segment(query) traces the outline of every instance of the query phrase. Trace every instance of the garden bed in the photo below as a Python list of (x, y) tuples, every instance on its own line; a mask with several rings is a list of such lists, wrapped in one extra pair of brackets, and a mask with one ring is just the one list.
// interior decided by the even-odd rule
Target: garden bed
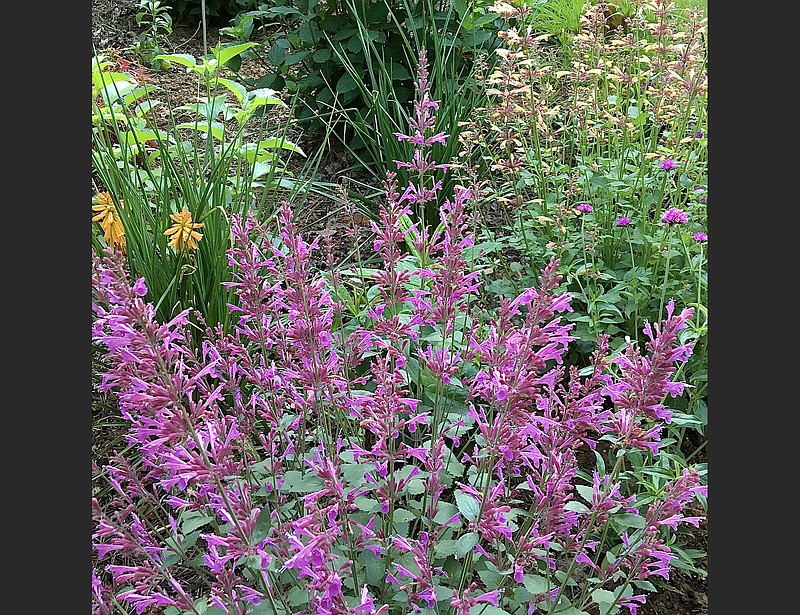
[[(705, 575), (687, 572), (673, 567), (669, 581), (653, 580), (659, 592), (647, 595), (647, 603), (639, 608), (638, 615), (704, 615), (708, 614), (707, 583)], [(120, 50), (123, 54), (136, 37), (137, 29), (134, 18), (139, 3), (134, 0), (93, 0), (92, 37), (97, 51), (110, 47)], [(336, 254), (341, 257), (346, 254), (349, 241), (337, 232), (353, 220), (339, 211), (333, 202), (317, 195), (311, 195), (301, 212), (300, 221), (301, 230), (312, 237), (313, 233), (328, 229), (336, 236)], [(93, 399), (93, 449), (100, 459), (106, 459), (113, 450), (123, 446), (120, 423), (115, 420), (115, 406), (109, 396), (95, 395)], [(197, 91), (194, 75), (174, 68), (168, 71), (151, 73), (150, 82), (164, 89), (173, 106), (193, 102)], [(173, 47), (168, 53), (187, 53), (202, 56), (203, 39), (198, 29), (184, 26), (176, 26), (170, 40)], [(342, 175), (341, 170), (353, 163), (345, 151), (333, 149), (325, 153), (316, 180), (336, 183)], [(698, 530), (692, 533), (686, 548), (707, 552), (707, 522), (703, 521)], [(292, 139), (306, 151), (311, 152), (321, 145), (301, 133), (295, 133)], [(362, 216), (353, 221), (360, 229), (361, 238), (365, 239), (369, 232), (368, 218)], [(241, 73), (259, 74), (260, 67), (245, 60), (242, 65)], [(212, 46), (220, 39), (216, 28), (209, 28), (207, 46)], [(707, 556), (696, 560), (697, 568), (707, 570)], [(363, 173), (352, 179), (369, 183), (369, 174)], [(697, 461), (707, 461), (707, 450), (702, 450)]]

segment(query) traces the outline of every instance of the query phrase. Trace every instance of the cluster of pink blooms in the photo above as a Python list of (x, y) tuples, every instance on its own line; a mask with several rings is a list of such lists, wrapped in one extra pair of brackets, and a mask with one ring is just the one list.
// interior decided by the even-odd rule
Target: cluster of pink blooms
[[(115, 494), (108, 503), (93, 502), (98, 567), (92, 577), (93, 613), (114, 613), (113, 600), (129, 604), (140, 615), (150, 606), (196, 612), (195, 599), (177, 569), (199, 559), (208, 602), (227, 613), (242, 615), (266, 600), (276, 612), (333, 615), (371, 615), (414, 612), (442, 601), (460, 615), (483, 603), (502, 606), (508, 584), (522, 584), (526, 577), (573, 561), (598, 566), (599, 534), (617, 511), (639, 514), (634, 496), (622, 497), (618, 476), (595, 473), (591, 499), (583, 509), (575, 506), (579, 450), (594, 449), (599, 437), (612, 438), (615, 447), (659, 452), (660, 433), (670, 414), (663, 398), (682, 394), (684, 385), (671, 379), (692, 350), (677, 337), (693, 315), (690, 308), (676, 314), (670, 301), (667, 320), (644, 328), (648, 339), (644, 352), (634, 345), (610, 360), (607, 336), (600, 336), (589, 376), (563, 364), (572, 335), (559, 314), (571, 310), (568, 295), (559, 292), (558, 260), (546, 264), (535, 287), (501, 301), (488, 317), (476, 307), (480, 279), (466, 257), (473, 244), (466, 212), (473, 192), (461, 187), (442, 204), (440, 229), (432, 233), (404, 222), (420, 200), (437, 199), (440, 184), (399, 187), (394, 173), (388, 172), (373, 245), (384, 264), (372, 277), (376, 299), (345, 333), (336, 321), (345, 312), (324, 277), (312, 269), (310, 257), (318, 242), (306, 243), (296, 229), (290, 204), (282, 204), (275, 237), (251, 217), (234, 217), (229, 255), (237, 318), (231, 331), (207, 328), (201, 345), (192, 343), (192, 329), (203, 320), (188, 310), (159, 325), (144, 280), (129, 280), (121, 253), (93, 255), (93, 339), (106, 347), (108, 366), (100, 388), (118, 393), (121, 416), (129, 423), (128, 442), (142, 457), (136, 469), (120, 455), (107, 468)], [(655, 573), (665, 576), (671, 555), (662, 532), (700, 519), (681, 515), (688, 502), (705, 493), (696, 471), (687, 471), (650, 504), (641, 533), (623, 536), (624, 547), (602, 580), (612, 590)], [(482, 557), (505, 575), (492, 587), (468, 574), (448, 576), (436, 546), (468, 537), (474, 545), (462, 562), (467, 571)], [(427, 83), (422, 78), (413, 135), (397, 135), (416, 144), (413, 166), (432, 172), (424, 150), (447, 135), (424, 136), (433, 124)], [(411, 237), (427, 260), (424, 267), (409, 267), (403, 247)], [(535, 601), (547, 604), (567, 590), (555, 584)], [(511, 507), (530, 509), (531, 523), (514, 522)], [(634, 615), (643, 595), (619, 600)], [(381, 571), (368, 582), (363, 562), (373, 562)], [(288, 604), (291, 589), (301, 589), (305, 600)], [(189, 519), (198, 520), (199, 534), (186, 526)]]

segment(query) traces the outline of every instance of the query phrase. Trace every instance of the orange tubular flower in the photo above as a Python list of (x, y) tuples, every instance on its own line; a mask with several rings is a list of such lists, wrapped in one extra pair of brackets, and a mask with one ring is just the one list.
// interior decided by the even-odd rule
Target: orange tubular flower
[(164, 232), (164, 235), (170, 237), (169, 246), (178, 251), (197, 248), (197, 243), (204, 235), (193, 229), (204, 227), (204, 223), (193, 223), (191, 214), (184, 205), (181, 212), (169, 215), (175, 224)]
[[(92, 218), (92, 222), (99, 222), (104, 232), (104, 240), (108, 246), (120, 248), (124, 253), (126, 246), (124, 227), (109, 192), (100, 192), (93, 200), (92, 209), (95, 213)], [(120, 202), (121, 208), (124, 204)]]

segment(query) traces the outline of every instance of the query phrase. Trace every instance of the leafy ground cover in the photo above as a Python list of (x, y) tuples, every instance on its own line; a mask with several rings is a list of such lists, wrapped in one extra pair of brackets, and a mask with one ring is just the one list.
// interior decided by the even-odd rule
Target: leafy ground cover
[[(337, 199), (317, 192), (305, 196), (302, 205), (297, 208), (295, 220), (298, 230), (307, 238), (313, 238), (318, 231), (328, 231), (330, 246), (328, 258), (353, 261), (353, 238), (363, 240), (364, 252), (371, 243), (373, 230), (369, 224), (370, 217), (348, 204), (347, 196)], [(693, 562), (697, 570), (673, 568), (668, 582), (651, 576), (652, 583), (659, 591), (648, 595), (647, 602), (638, 608), (638, 613), (706, 613), (704, 566), (706, 561), (704, 556)], [(114, 397), (97, 392), (95, 402), (95, 462), (100, 468), (129, 443), (122, 437), (125, 432), (125, 421), (120, 420)], [(363, 185), (362, 196), (369, 198), (370, 175), (350, 168), (351, 159), (346, 152), (340, 149), (325, 152), (315, 171), (315, 178), (322, 183), (335, 183), (346, 167), (350, 185)], [(153, 81), (168, 91), (173, 108), (194, 103), (198, 92), (192, 72), (172, 71), (152, 72)], [(165, 43), (167, 52), (188, 54), (197, 58), (202, 54), (202, 41), (198, 34), (179, 27)], [(525, 268), (530, 254), (526, 254), (524, 242), (504, 247), (507, 263), (513, 272), (515, 262), (519, 270)], [(690, 428), (683, 430), (687, 440), (685, 455), (694, 455), (695, 461), (704, 462), (708, 449), (700, 445), (702, 439)], [(684, 533), (683, 550), (705, 551), (705, 521), (701, 521), (698, 531)], [(525, 225), (545, 213), (534, 208), (527, 211), (522, 208), (515, 209), (524, 238)], [(320, 145), (299, 132), (288, 136), (306, 152), (314, 152)], [(510, 211), (498, 206), (495, 220), (489, 219), (484, 228), (491, 232), (502, 228), (505, 215)], [(105, 31), (130, 33), (136, 30), (124, 30), (125, 13), (120, 11), (107, 26)], [(107, 45), (114, 46), (113, 35), (102, 35), (104, 25), (98, 21), (96, 28)], [(458, 550), (474, 538), (467, 532), (458, 540), (449, 540), (454, 543), (465, 540), (462, 545), (449, 545)], [(219, 32), (212, 29), (208, 34), (210, 48), (220, 39)], [(98, 352), (98, 372), (112, 369)], [(444, 374), (439, 372), (439, 381), (433, 383), (436, 389), (446, 390)], [(588, 607), (586, 612), (594, 613), (594, 609), (604, 609), (601, 599)], [(586, 165), (590, 178), (595, 175), (598, 168), (587, 160)], [(495, 191), (494, 195), (509, 201), (518, 196)], [(701, 508), (694, 509), (692, 505), (685, 514), (703, 516)], [(468, 503), (457, 507), (462, 514), (471, 515)], [(526, 584), (534, 587), (542, 577), (531, 577)], [(244, 60), (239, 72), (247, 76), (248, 60)], [(232, 91), (225, 95), (230, 103), (237, 102)], [(317, 267), (324, 265), (325, 256), (317, 255)], [(98, 3), (97, 16), (105, 14), (102, 3)], [(582, 467), (591, 468), (593, 460), (586, 458)], [(538, 261), (544, 263), (542, 252), (533, 252)], [(283, 233), (287, 232), (289, 218), (284, 218)], [(593, 187), (602, 189), (603, 181), (594, 181)], [(595, 331), (585, 330), (583, 335), (587, 340)], [(190, 587), (192, 582), (189, 576), (181, 579)], [(186, 535), (192, 533), (186, 526), (187, 516), (183, 520)], [(485, 568), (482, 577), (492, 574), (491, 568)], [(663, 237), (657, 237), (655, 241), (668, 241), (665, 232)], [(459, 503), (467, 502), (462, 493), (462, 498), (455, 498)], [(688, 288), (689, 294), (697, 293), (697, 288)], [(251, 66), (252, 74), (257, 74), (257, 66)], [(520, 193), (526, 183), (519, 182)], [(483, 606), (484, 612), (492, 612), (489, 607)], [(101, 179), (97, 186), (107, 187)], [(137, 295), (141, 289), (134, 287), (133, 292)], [(588, 302), (588, 296), (584, 291), (583, 300)], [(304, 168), (300, 165), (294, 168), (299, 172)], [(385, 253), (384, 260), (394, 258)], [(120, 39), (120, 50), (126, 46)], [(543, 246), (543, 252), (553, 247)], [(198, 516), (194, 521), (200, 523), (202, 519)], [(119, 12), (120, 3), (113, 9)], [(596, 213), (588, 209), (582, 213)], [(205, 233), (209, 229), (197, 227)], [(431, 354), (431, 365), (436, 364)], [(565, 251), (561, 258), (570, 255)], [(289, 163), (298, 165), (295, 159)], [(533, 176), (530, 181), (535, 182), (537, 178)], [(409, 507), (414, 498), (409, 498)], [(662, 297), (656, 297), (657, 304)], [(668, 246), (666, 254), (671, 254)], [(522, 288), (527, 284), (521, 281)]]

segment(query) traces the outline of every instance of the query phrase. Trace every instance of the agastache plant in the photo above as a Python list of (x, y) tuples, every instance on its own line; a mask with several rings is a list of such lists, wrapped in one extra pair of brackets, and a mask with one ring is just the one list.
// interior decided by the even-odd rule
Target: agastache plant
[[(698, 525), (703, 518), (683, 515), (687, 506), (708, 494), (696, 469), (686, 468), (654, 496), (624, 471), (628, 454), (660, 456), (660, 430), (671, 418), (664, 398), (680, 394), (684, 385), (672, 379), (691, 351), (678, 335), (694, 314), (691, 308), (676, 314), (670, 301), (665, 321), (645, 327), (648, 344), (612, 355), (607, 336), (600, 336), (588, 373), (564, 365), (573, 335), (561, 316), (570, 309), (570, 296), (560, 291), (559, 260), (546, 262), (536, 285), (486, 311), (477, 308), (481, 287), (468, 220), (471, 191), (460, 187), (440, 205), (440, 226), (431, 230), (409, 222), (410, 207), (419, 201), (422, 183), (403, 188), (388, 171), (372, 245), (384, 266), (371, 274), (371, 303), (351, 319), (332, 296), (328, 279), (311, 265), (318, 240), (307, 243), (298, 231), (290, 203), (283, 203), (273, 226), (263, 226), (247, 215), (232, 217), (232, 331), (206, 327), (196, 313), (186, 310), (165, 324), (158, 323), (145, 279), (130, 280), (119, 251), (93, 255), (93, 339), (107, 350), (101, 389), (117, 393), (121, 415), (128, 423), (128, 453), (111, 458), (105, 470), (114, 496), (93, 501), (95, 565), (92, 578), (93, 613), (162, 608), (165, 615), (196, 613), (365, 615), (418, 613), (556, 613), (573, 606), (575, 614), (600, 605), (604, 613), (635, 612), (646, 596), (634, 593), (634, 582), (669, 573), (671, 534), (683, 523)], [(431, 138), (436, 103), (418, 92), (417, 119), (410, 138), (422, 148)], [(193, 342), (197, 326), (205, 331), (201, 345)], [(582, 461), (586, 453), (609, 464)], [(418, 87), (425, 86), (423, 54)]]

